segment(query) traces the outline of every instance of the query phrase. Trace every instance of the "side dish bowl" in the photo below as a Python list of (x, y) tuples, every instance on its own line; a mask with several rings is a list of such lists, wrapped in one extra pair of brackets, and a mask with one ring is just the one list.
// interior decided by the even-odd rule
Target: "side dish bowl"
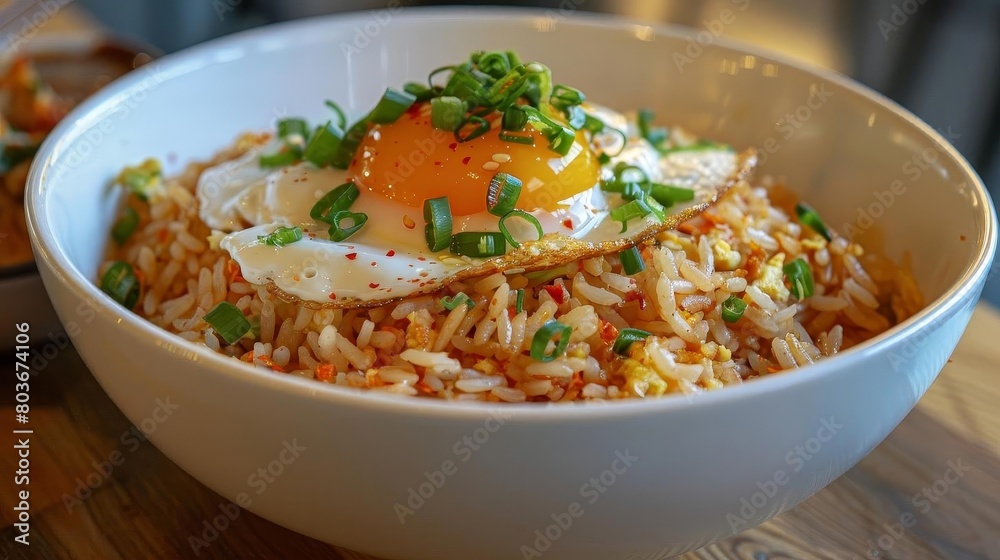
[[(893, 103), (844, 77), (686, 29), (551, 12), (491, 9), (437, 9), (355, 14), (284, 24), (234, 35), (159, 60), (109, 86), (75, 110), (46, 140), (31, 171), (28, 190), (28, 221), (38, 265), (49, 294), (76, 347), (105, 390), (131, 421), (146, 428), (158, 419), (150, 438), (168, 457), (220, 495), (272, 521), (313, 537), (385, 558), (525, 558), (620, 559), (659, 558), (709, 544), (793, 507), (852, 467), (899, 423), (936, 377), (962, 335), (989, 271), (998, 233), (993, 205), (979, 178), (945, 138)], [(357, 392), (249, 367), (173, 336), (124, 310), (93, 285), (119, 199), (108, 186), (121, 166), (153, 156), (168, 162), (168, 174), (192, 159), (205, 159), (245, 130), (266, 129), (277, 116), (300, 115), (316, 120), (325, 98), (339, 99), (356, 116), (387, 87), (422, 78), (431, 70), (476, 49), (512, 49), (549, 64), (564, 82), (583, 87), (592, 98), (617, 109), (653, 107), (661, 120), (737, 147), (756, 147), (765, 161), (761, 172), (780, 176), (839, 230), (866, 236), (869, 245), (898, 260), (910, 254), (914, 276), (929, 303), (923, 311), (881, 335), (817, 365), (701, 395), (604, 404), (486, 406)]]

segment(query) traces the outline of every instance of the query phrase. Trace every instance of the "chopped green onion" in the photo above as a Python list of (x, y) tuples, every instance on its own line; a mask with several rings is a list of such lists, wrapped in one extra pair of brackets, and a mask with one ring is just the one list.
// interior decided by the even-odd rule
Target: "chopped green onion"
[(287, 148), (273, 154), (265, 154), (260, 156), (259, 161), (260, 168), (282, 167), (294, 164), (298, 159), (298, 155), (292, 150)]
[(725, 322), (734, 323), (738, 321), (743, 315), (747, 307), (747, 303), (735, 295), (731, 295), (721, 304), (721, 317)]
[(651, 124), (654, 118), (654, 114), (652, 110), (648, 109), (643, 109), (638, 112), (637, 123), (641, 138), (645, 139), (657, 149), (661, 149), (668, 136), (668, 132), (666, 128), (660, 127), (652, 127)]
[(656, 201), (668, 207), (676, 203), (690, 201), (694, 200), (695, 194), (694, 190), (670, 185), (656, 183), (652, 183), (649, 194)]
[(586, 115), (582, 109), (578, 106), (573, 106), (565, 109), (564, 112), (567, 118), (567, 123), (572, 130), (580, 130), (586, 124)]
[(563, 156), (569, 152), (575, 138), (575, 132), (571, 129), (553, 120), (534, 107), (528, 106), (522, 106), (521, 109), (527, 116), (530, 124), (542, 132), (550, 142), (549, 148)]
[(440, 302), (445, 309), (450, 311), (453, 310), (460, 305), (465, 304), (470, 309), (475, 307), (475, 302), (467, 295), (463, 292), (460, 292), (451, 297), (447, 296), (441, 298)]
[(341, 130), (345, 129), (347, 124), (345, 112), (342, 109), (338, 104), (331, 100), (327, 100), (323, 103), (332, 110), (337, 116), (337, 125)]
[(605, 122), (589, 114), (585, 114), (585, 119), (584, 124), (582, 128), (587, 131), (591, 132), (592, 134), (596, 134), (602, 132), (605, 128)]
[(316, 202), (310, 211), (310, 217), (315, 220), (328, 223), (333, 223), (333, 215), (340, 211), (347, 210), (351, 205), (359, 196), (359, 191), (356, 185), (352, 181), (341, 185), (333, 189)]
[[(541, 362), (550, 362), (564, 354), (568, 346), (572, 332), (572, 327), (561, 323), (555, 320), (549, 320), (538, 329), (533, 337), (530, 349), (530, 355), (532, 359)], [(556, 335), (558, 338), (554, 349), (551, 353), (547, 353), (547, 349), (550, 342)]]
[(598, 163), (603, 166), (611, 162), (611, 158), (607, 153), (601, 152), (598, 156)]
[(232, 304), (224, 301), (220, 303), (214, 308), (202, 317), (229, 346), (238, 341), (249, 332), (251, 331), (251, 325), (242, 311)]
[(366, 118), (358, 121), (351, 126), (346, 132), (341, 139), (338, 146), (333, 155), (330, 162), (333, 167), (341, 169), (346, 169), (350, 164), (362, 141), (368, 132), (369, 122)]
[(148, 200), (149, 196), (161, 185), (162, 173), (161, 163), (156, 159), (152, 158), (148, 158), (138, 165), (125, 167), (120, 173), (116, 181), (126, 187), (139, 198), (144, 201)]
[(651, 333), (637, 328), (623, 328), (619, 333), (612, 346), (612, 350), (619, 355), (627, 355), (629, 349), (634, 342), (644, 340), (651, 335)]
[(101, 290), (107, 294), (120, 304), (130, 310), (134, 308), (138, 302), (141, 290), (139, 282), (131, 265), (121, 261), (115, 261), (105, 273), (101, 282)]
[(800, 222), (808, 226), (825, 238), (828, 242), (832, 239), (825, 224), (816, 211), (809, 206), (803, 203), (798, 203), (795, 209)]
[(797, 299), (801, 300), (813, 295), (814, 291), (814, 283), (810, 267), (803, 258), (798, 258), (783, 266), (783, 271), (785, 276), (791, 284), (791, 292)]
[(438, 74), (445, 71), (451, 70), (455, 70), (455, 67), (451, 66), (442, 66), (431, 71), (428, 76), (428, 85), (432, 90), (436, 87), (433, 82), (433, 78)]
[(560, 109), (564, 109), (568, 107), (578, 106), (585, 100), (585, 96), (580, 90), (570, 87), (562, 85), (555, 85), (552, 91), (550, 101), (555, 108)]
[(506, 75), (512, 68), (507, 53), (498, 51), (484, 53), (478, 53), (473, 55), (473, 61), (478, 67), (482, 71), (493, 77), (498, 79)]
[(510, 218), (515, 217), (521, 218), (533, 225), (537, 231), (539, 241), (544, 236), (544, 232), (542, 226), (537, 218), (531, 214), (523, 210), (515, 209), (501, 217), (499, 221), (499, 228), (503, 236), (511, 246), (516, 248), (520, 246), (520, 242), (516, 241), (506, 226), (505, 221)]
[(112, 227), (111, 232), (112, 237), (118, 245), (124, 245), (126, 241), (130, 238), (136, 229), (139, 223), (139, 218), (138, 214), (132, 207), (126, 206), (123, 210), (122, 214)]
[(566, 266), (545, 270), (541, 270), (525, 273), (524, 276), (530, 281), (531, 285), (537, 285), (546, 283), (558, 277), (569, 275), (569, 268)]
[(301, 228), (297, 227), (292, 227), (280, 226), (271, 233), (266, 236), (258, 236), (258, 241), (271, 246), (280, 247), (300, 241), (303, 236), (303, 232)]
[(432, 99), (440, 93), (440, 91), (437, 87), (432, 88), (416, 82), (409, 82), (404, 85), (403, 90), (404, 91), (415, 97), (417, 102), (424, 102)]
[(499, 172), (494, 175), (488, 186), (486, 204), (487, 210), (492, 214), (499, 216), (505, 216), (514, 209), (521, 193), (522, 185), (522, 181), (518, 178), (510, 174), (503, 172)]
[(692, 152), (712, 150), (732, 151), (732, 147), (727, 145), (713, 142), (708, 140), (702, 139), (692, 144), (684, 146), (676, 146), (669, 148), (659, 149), (662, 154), (668, 154), (680, 152)]
[[(353, 212), (346, 210), (342, 210), (333, 214), (328, 232), (331, 241), (340, 242), (345, 240), (361, 229), (368, 219), (367, 213)], [(343, 227), (341, 223), (349, 219), (353, 224), (347, 227)]]
[(515, 134), (503, 131), (498, 135), (501, 141), (517, 143), (527, 145), (534, 145), (534, 138), (528, 134)]
[(461, 125), (465, 117), (466, 109), (465, 103), (457, 97), (445, 96), (432, 98), (430, 102), (431, 108), (431, 122), (433, 127), (440, 130), (453, 131)]
[[(467, 142), (489, 131), (491, 127), (490, 123), (480, 116), (475, 115), (471, 115), (464, 120), (455, 131), (455, 137), (460, 142)], [(470, 125), (476, 125), (470, 131)]]
[(611, 210), (610, 215), (612, 220), (622, 222), (622, 228), (621, 233), (626, 233), (629, 221), (635, 218), (640, 218), (650, 214), (652, 210), (644, 199), (636, 199), (624, 205)]
[(416, 100), (415, 96), (403, 91), (398, 90), (391, 88), (387, 88), (381, 99), (373, 110), (368, 115), (367, 120), (376, 124), (391, 124), (400, 118), (413, 104)]
[(630, 183), (632, 182), (622, 184), (621, 196), (625, 200), (629, 200), (644, 199), (649, 193), (644, 185), (639, 183)]
[(303, 153), (303, 159), (312, 163), (318, 167), (322, 167), (330, 162), (338, 148), (343, 134), (341, 129), (335, 128), (329, 120), (325, 125), (318, 126), (313, 133), (306, 146)]
[(549, 148), (562, 156), (564, 156), (568, 154), (575, 140), (575, 133), (572, 129), (565, 127), (561, 127), (551, 135), (547, 136), (550, 142)]
[(522, 288), (516, 290), (515, 309), (515, 313), (518, 314), (522, 313), (524, 309), (525, 290)]
[(620, 259), (624, 273), (630, 276), (636, 274), (645, 270), (645, 265), (640, 252), (637, 246), (632, 246), (619, 254)]
[(506, 131), (521, 131), (526, 125), (528, 121), (527, 115), (519, 106), (511, 106), (504, 111), (502, 119), (502, 129)]
[(279, 120), (277, 124), (277, 130), (279, 138), (284, 139), (292, 135), (299, 135), (305, 138), (308, 134), (308, 126), (305, 120), (298, 118), (289, 118), (285, 119)]
[(504, 235), (498, 232), (461, 232), (453, 235), (450, 244), (450, 249), (453, 254), (467, 256), (475, 258), (486, 258), (506, 254), (506, 241)]
[(436, 252), (448, 248), (452, 240), (453, 219), (448, 198), (445, 196), (432, 199), (426, 199), (423, 204), (425, 227), (425, 236), (427, 244), (430, 250)]

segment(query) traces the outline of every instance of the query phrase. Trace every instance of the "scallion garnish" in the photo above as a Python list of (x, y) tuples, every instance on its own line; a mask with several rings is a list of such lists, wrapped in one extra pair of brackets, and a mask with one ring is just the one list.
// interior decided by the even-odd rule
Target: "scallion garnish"
[(492, 214), (498, 216), (505, 216), (515, 208), (522, 189), (522, 181), (518, 178), (510, 174), (503, 172), (499, 172), (494, 175), (488, 186), (486, 204), (487, 210)]
[(305, 120), (298, 118), (286, 118), (278, 121), (277, 126), (278, 138), (285, 139), (290, 136), (298, 135), (304, 138), (308, 136), (309, 133), (307, 124)]
[(397, 90), (392, 88), (387, 88), (382, 97), (376, 106), (369, 114), (367, 119), (372, 123), (379, 124), (391, 124), (400, 118), (412, 105), (416, 101), (416, 97), (404, 91)]
[(118, 245), (124, 245), (134, 232), (139, 224), (139, 215), (130, 205), (123, 208), (122, 214), (112, 227), (111, 232), (112, 237)]
[(446, 296), (441, 298), (440, 302), (445, 309), (450, 311), (453, 310), (460, 305), (465, 304), (470, 309), (475, 307), (475, 302), (467, 295), (463, 292), (459, 292), (453, 296)]
[(294, 164), (300, 157), (292, 150), (286, 147), (286, 148), (272, 154), (264, 154), (259, 157), (259, 164), (261, 168), (282, 167)]
[(139, 282), (131, 265), (122, 261), (115, 261), (103, 275), (100, 289), (129, 310), (133, 309), (138, 302), (141, 291)]
[(331, 100), (327, 100), (323, 103), (329, 108), (336, 114), (337, 118), (337, 125), (340, 130), (345, 130), (347, 122), (345, 113), (342, 109), (338, 104)]
[(501, 141), (510, 142), (527, 145), (534, 145), (534, 138), (529, 134), (523, 133), (519, 134), (503, 131), (498, 134)]
[(814, 292), (814, 283), (810, 267), (803, 258), (798, 258), (783, 266), (783, 271), (785, 276), (791, 285), (791, 292), (797, 299), (801, 300), (812, 296)]
[(425, 236), (427, 244), (430, 250), (436, 252), (448, 248), (452, 241), (453, 219), (448, 198), (445, 196), (432, 199), (426, 199), (423, 204), (423, 209), (425, 224)]
[(612, 220), (622, 222), (621, 234), (627, 231), (629, 221), (635, 218), (640, 218), (650, 214), (652, 210), (644, 199), (637, 199), (611, 210), (610, 215)]
[(251, 324), (241, 310), (231, 303), (223, 301), (202, 317), (229, 346), (238, 341), (251, 331)]
[(509, 212), (499, 219), (499, 228), (501, 233), (509, 244), (513, 247), (518, 248), (520, 244), (509, 231), (505, 224), (506, 220), (515, 217), (523, 219), (533, 225), (537, 231), (539, 241), (545, 235), (541, 224), (537, 218), (524, 210), (516, 209)]
[(440, 88), (432, 88), (416, 82), (409, 82), (404, 85), (403, 90), (404, 91), (415, 97), (417, 102), (427, 102), (440, 94)]
[(525, 290), (522, 288), (516, 290), (515, 307), (515, 313), (518, 314), (522, 313), (524, 309)]
[(152, 194), (162, 184), (162, 169), (159, 160), (152, 158), (148, 158), (138, 165), (125, 167), (118, 176), (116, 181), (126, 187), (139, 198), (146, 202)]
[(322, 167), (331, 162), (340, 144), (343, 133), (341, 129), (334, 127), (329, 120), (327, 123), (316, 128), (305, 147), (302, 157), (307, 161), (318, 167)]
[[(348, 210), (340, 210), (331, 216), (329, 232), (330, 241), (340, 242), (345, 240), (361, 229), (368, 219), (368, 214), (359, 212), (352, 212)], [(346, 221), (350, 221), (352, 225), (345, 227), (341, 224)]]
[(619, 355), (627, 355), (629, 349), (634, 342), (644, 340), (649, 337), (652, 333), (636, 328), (625, 328), (620, 330), (617, 337), (613, 343), (612, 350)]
[(636, 274), (645, 270), (645, 265), (638, 247), (634, 246), (621, 252), (619, 256), (622, 266), (623, 271), (625, 274), (630, 276)]
[(327, 223), (332, 223), (334, 215), (338, 212), (348, 209), (351, 205), (359, 196), (359, 191), (356, 185), (352, 181), (341, 185), (333, 189), (316, 202), (310, 211), (310, 217), (315, 220)]
[(578, 89), (562, 85), (555, 85), (553, 88), (550, 101), (555, 108), (560, 109), (581, 105), (585, 99), (585, 95)]
[(449, 96), (434, 97), (430, 100), (431, 110), (431, 123), (434, 128), (451, 132), (460, 126), (465, 118), (466, 107), (464, 102), (460, 98)]
[(497, 232), (461, 232), (453, 235), (450, 244), (450, 251), (454, 254), (467, 256), (475, 258), (486, 258), (506, 254), (506, 240), (504, 234)]
[(370, 123), (368, 119), (364, 118), (353, 124), (345, 133), (341, 139), (332, 157), (330, 162), (332, 166), (341, 169), (346, 169), (350, 164), (357, 150), (368, 131)]
[(292, 227), (280, 226), (271, 233), (266, 236), (258, 236), (258, 241), (264, 244), (276, 247), (280, 247), (300, 241), (303, 236), (303, 232), (301, 228), (297, 227)]
[(829, 242), (832, 238), (825, 224), (816, 211), (809, 206), (803, 203), (798, 203), (795, 208), (799, 221), (808, 226), (825, 238)]
[[(530, 349), (530, 354), (531, 358), (539, 362), (550, 362), (564, 354), (568, 346), (572, 332), (572, 327), (561, 323), (555, 320), (549, 320), (538, 329), (533, 337)], [(558, 336), (553, 352), (547, 352), (548, 347), (550, 342)]]
[(474, 115), (470, 115), (462, 121), (458, 128), (456, 128), (454, 133), (456, 138), (459, 142), (467, 142), (484, 134), (489, 131), (491, 127), (490, 123), (480, 116)]
[(731, 295), (721, 304), (721, 317), (725, 322), (734, 323), (738, 321), (743, 315), (747, 307), (747, 303), (735, 295)]
[(668, 136), (668, 132), (666, 128), (660, 127), (653, 127), (652, 122), (655, 116), (652, 110), (648, 109), (642, 109), (638, 112), (637, 119), (637, 124), (639, 131), (641, 137), (645, 139), (652, 145), (660, 151)]
[(655, 200), (663, 205), (668, 207), (676, 203), (690, 201), (694, 200), (695, 194), (694, 190), (675, 186), (657, 183), (652, 183), (648, 194)]
[(521, 131), (527, 125), (528, 119), (527, 114), (519, 107), (515, 105), (506, 109), (503, 114), (502, 121), (502, 130), (507, 131)]

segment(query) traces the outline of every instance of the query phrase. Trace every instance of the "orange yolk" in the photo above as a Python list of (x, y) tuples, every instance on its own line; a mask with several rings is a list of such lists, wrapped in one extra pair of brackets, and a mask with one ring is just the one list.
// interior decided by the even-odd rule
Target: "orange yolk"
[(499, 115), (492, 117), (492, 129), (468, 142), (458, 142), (453, 133), (431, 127), (429, 103), (414, 106), (393, 124), (373, 126), (363, 140), (349, 171), (360, 190), (375, 193), (400, 204), (420, 209), (425, 199), (448, 196), (453, 215), (462, 216), (485, 211), (488, 183), (497, 172), (505, 172), (521, 180), (523, 187), (516, 207), (526, 210), (556, 210), (561, 201), (592, 188), (598, 182), (600, 166), (582, 131), (577, 133), (576, 140), (567, 155), (562, 157), (548, 148), (548, 140), (530, 125), (518, 135), (530, 135), (534, 144), (501, 141)]

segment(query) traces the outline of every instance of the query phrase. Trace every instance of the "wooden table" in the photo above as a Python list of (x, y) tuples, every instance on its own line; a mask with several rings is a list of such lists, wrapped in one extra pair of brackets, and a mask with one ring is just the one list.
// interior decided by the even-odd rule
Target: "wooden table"
[[(756, 528), (685, 556), (692, 559), (853, 558), (1000, 558), (1000, 382), (1000, 343), (1000, 314), (981, 303), (952, 360), (917, 407), (879, 447), (852, 470), (790, 512)], [(0, 558), (195, 558), (187, 537), (201, 533), (203, 521), (217, 515), (225, 500), (190, 477), (149, 443), (125, 436), (132, 426), (98, 386), (72, 347), (68, 347), (31, 381), (31, 427), (36, 430), (31, 449), (31, 547), (15, 543), (13, 477), (17, 458), (8, 443), (0, 447), (0, 519), (4, 528), (0, 540)], [(302, 536), (244, 511), (208, 548), (201, 549), (198, 558), (270, 558), (365, 559), (369, 558)], [(107, 460), (117, 451), (128, 457), (81, 503), (64, 502), (95, 469), (94, 464)], [(0, 430), (9, 435), (14, 428), (13, 375), (4, 376)], [(913, 501), (914, 495), (937, 484), (938, 501)], [(949, 464), (969, 469), (958, 479), (948, 474)]]

